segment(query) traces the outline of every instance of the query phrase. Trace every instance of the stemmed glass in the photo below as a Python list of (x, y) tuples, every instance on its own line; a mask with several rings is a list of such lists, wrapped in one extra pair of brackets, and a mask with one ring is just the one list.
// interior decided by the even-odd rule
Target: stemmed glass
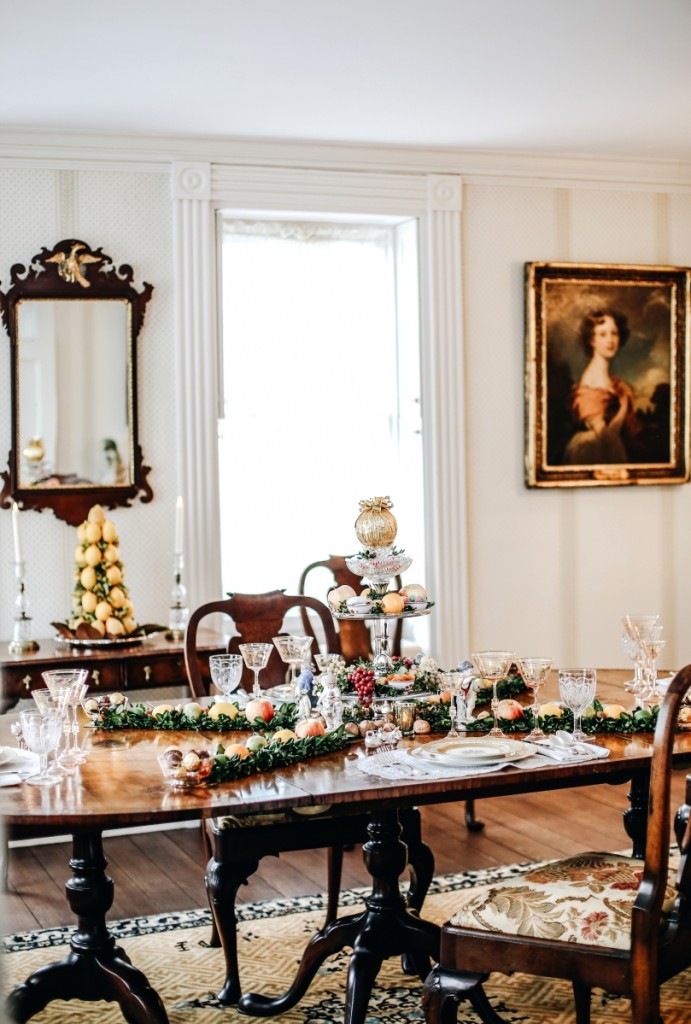
[(533, 692), (533, 704), (532, 708), (533, 720), (533, 728), (528, 737), (541, 738), (545, 735), (539, 724), (539, 690), (546, 683), (553, 664), (553, 659), (536, 657), (518, 657), (517, 664), (525, 685)]
[(632, 680), (624, 684), (624, 688), (638, 697), (642, 695), (645, 689), (645, 682), (643, 670), (645, 663), (645, 654), (638, 639), (624, 628), (621, 635), (621, 641), (624, 652), (634, 664), (634, 676)]
[[(640, 700), (650, 699), (653, 686), (657, 696), (652, 699), (661, 697), (657, 692), (656, 677), (651, 686), (651, 666), (650, 657), (645, 648), (646, 641), (653, 643), (660, 641), (662, 630), (659, 614), (627, 614), (622, 619), (625, 633), (629, 640), (629, 645), (637, 647), (637, 675), (631, 688)], [(664, 645), (664, 640), (655, 655), (655, 659)]]
[(273, 638), (273, 642), (282, 660), (291, 666), (291, 684), (294, 684), (299, 669), (309, 653), (314, 638), (309, 636), (286, 635)]
[(254, 674), (253, 689), (252, 691), (253, 697), (261, 697), (261, 691), (258, 680), (260, 671), (264, 669), (268, 663), (273, 648), (272, 644), (264, 643), (248, 643), (239, 645), (239, 649), (245, 664)]
[(507, 675), (511, 665), (515, 659), (515, 653), (504, 651), (484, 651), (471, 653), (471, 658), (479, 675), (485, 680), (492, 683), (493, 691), (490, 705), (493, 717), (493, 726), (489, 733), (490, 736), (504, 736), (498, 724), (497, 710), (499, 702), (497, 694), (497, 683)]
[(464, 673), (456, 670), (450, 670), (441, 674), (441, 688), (446, 689), (450, 695), (449, 711), (451, 724), (450, 729), (445, 738), (458, 738), (462, 735), (458, 730), (456, 721), (459, 709), (458, 704), (458, 699), (462, 691), (464, 680)]
[(662, 625), (653, 627), (642, 634), (640, 642), (646, 661), (647, 686), (642, 698), (649, 703), (658, 703), (664, 698), (658, 688), (656, 661), (664, 647), (666, 642), (662, 635)]
[(223, 654), (221, 655), (211, 655), (209, 659), (210, 672), (213, 683), (224, 696), (230, 696), (239, 687), (243, 668), (243, 656), (236, 654)]
[(24, 738), (29, 749), (39, 755), (39, 771), (37, 775), (30, 776), (25, 780), (29, 784), (47, 787), (58, 784), (61, 780), (60, 775), (48, 772), (48, 754), (58, 746), (63, 730), (63, 713), (58, 709), (47, 709), (42, 712), (37, 709), (20, 711), (20, 720)]
[[(67, 704), (68, 688), (64, 687), (57, 691), (55, 697), (47, 687), (31, 691), (37, 710), (41, 713), (52, 711), (58, 711), (62, 717), (64, 733), (67, 714)], [(49, 769), (50, 774), (62, 778), (66, 773), (58, 762), (58, 752), (56, 748), (52, 752), (51, 765)]]
[(558, 672), (560, 694), (563, 701), (574, 714), (574, 726), (573, 737), (574, 741), (582, 741), (586, 738), (581, 726), (583, 712), (594, 700), (596, 689), (596, 670), (589, 668), (584, 669), (565, 669)]
[[(65, 748), (58, 758), (60, 765), (68, 767), (75, 767), (85, 761), (87, 757), (86, 753), (79, 748), (78, 741), (79, 726), (77, 715), (77, 709), (81, 704), (87, 691), (88, 670), (75, 668), (48, 670), (41, 674), (52, 696), (58, 698), (64, 689), (64, 698), (67, 709), (64, 725), (64, 731), (67, 738)], [(72, 713), (70, 722), (70, 708)]]

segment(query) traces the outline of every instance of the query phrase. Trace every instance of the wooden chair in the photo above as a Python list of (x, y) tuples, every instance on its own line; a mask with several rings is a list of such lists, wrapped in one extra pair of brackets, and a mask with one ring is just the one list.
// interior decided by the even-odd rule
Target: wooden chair
[[(283, 851), (328, 848), (326, 924), (335, 919), (338, 907), (344, 848), (367, 841), (368, 815), (350, 813), (346, 805), (338, 808), (323, 808), (322, 813), (312, 816), (295, 811), (213, 818), (202, 823), (202, 839), (208, 861), (205, 878), (214, 924), (209, 945), (223, 947), (227, 975), (217, 998), (224, 1003), (235, 1004), (241, 995), (237, 950), (235, 903), (239, 887), (246, 882), (264, 856), (278, 856)], [(279, 633), (286, 613), (295, 607), (311, 609), (321, 618), (330, 651), (338, 652), (338, 640), (328, 607), (311, 597), (286, 595), (280, 590), (264, 594), (238, 594), (202, 605), (191, 615), (185, 637), (185, 662), (190, 688), (195, 697), (206, 696), (209, 687), (208, 656), (203, 659), (197, 654), (196, 641), (199, 624), (208, 616), (220, 613), (230, 617), (239, 635), (231, 637), (228, 651), (235, 652), (241, 642), (268, 642)], [(408, 902), (413, 909), (420, 910), (433, 876), (434, 860), (430, 848), (422, 841), (420, 812), (415, 808), (400, 811), (403, 841), (407, 844), (410, 879)], [(277, 656), (259, 676), (265, 688), (284, 681), (286, 666)], [(250, 691), (253, 678), (251, 672), (243, 684)], [(413, 965), (405, 961), (405, 969), (414, 973)]]
[[(631, 999), (632, 1024), (658, 1024), (660, 1013), (659, 985), (691, 965), (691, 776), (687, 776), (685, 802), (676, 814), (674, 825), (680, 853), (678, 863), (670, 866), (670, 790), (672, 753), (679, 709), (691, 681), (691, 664), (675, 675), (661, 708), (654, 739), (644, 861), (606, 853), (588, 853), (516, 875), (505, 881), (461, 894), (454, 914), (442, 930), (440, 960), (425, 983), (423, 995), (427, 1024), (446, 1024), (456, 1021), (459, 1000), (482, 993), (481, 984), (492, 970), (569, 979), (574, 991), (577, 1024), (589, 1024), (591, 989), (596, 986)], [(496, 1024), (502, 1020), (486, 1002), (481, 1019)]]
[[(236, 631), (229, 641), (228, 648), (229, 653), (239, 653), (240, 643), (263, 642), (268, 643), (281, 632), (286, 614), (295, 608), (307, 614), (308, 609), (318, 616), (323, 629), (328, 651), (339, 652), (338, 639), (328, 607), (317, 599), (301, 595), (286, 595), (282, 589), (260, 594), (232, 594), (226, 598), (204, 604), (194, 611), (190, 618), (185, 635), (185, 666), (192, 693), (197, 697), (208, 695), (210, 682), (206, 664), (202, 664), (197, 655), (197, 631), (203, 619), (210, 615), (223, 614), (231, 620)], [(273, 650), (266, 668), (260, 673), (259, 682), (264, 689), (285, 682), (286, 668), (277, 651)], [(248, 692), (252, 690), (253, 673), (244, 666), (241, 684)]]
[[(340, 652), (348, 665), (360, 659), (369, 660), (372, 655), (372, 639), (369, 625), (364, 621), (351, 621), (339, 620), (338, 629)], [(311, 563), (302, 572), (298, 586), (298, 593), (304, 596), (308, 575), (316, 569), (324, 569), (331, 573), (333, 580), (333, 585), (328, 587), (328, 591), (343, 585), (349, 585), (358, 593), (363, 589), (362, 578), (351, 572), (346, 564), (344, 556), (330, 555), (328, 559)], [(394, 624), (390, 636), (390, 651), (392, 655), (399, 656), (401, 652), (401, 644), (403, 620), (397, 619)], [(306, 610), (301, 609), (303, 627), (306, 634), (316, 636)], [(402, 583), (400, 576), (395, 578), (396, 589), (401, 589)]]

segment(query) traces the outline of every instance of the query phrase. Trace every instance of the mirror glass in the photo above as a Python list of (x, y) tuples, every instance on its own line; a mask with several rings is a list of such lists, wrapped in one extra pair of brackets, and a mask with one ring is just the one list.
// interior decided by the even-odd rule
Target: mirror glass
[(19, 392), (16, 445), (19, 452), (19, 487), (86, 485), (126, 486), (131, 483), (131, 406), (129, 382), (129, 303), (125, 300), (76, 299), (42, 300), (22, 300), (17, 309)]

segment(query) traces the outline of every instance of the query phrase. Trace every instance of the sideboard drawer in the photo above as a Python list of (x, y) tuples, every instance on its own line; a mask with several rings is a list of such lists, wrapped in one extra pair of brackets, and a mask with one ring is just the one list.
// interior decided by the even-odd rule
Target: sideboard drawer
[(186, 685), (187, 679), (182, 652), (174, 655), (143, 657), (132, 658), (127, 665), (127, 674), (126, 689), (136, 689), (175, 685)]
[(89, 669), (88, 688), (107, 691), (118, 690), (123, 687), (123, 676), (121, 664), (117, 662), (97, 661), (91, 664), (82, 661), (71, 663), (63, 660), (52, 666), (44, 664), (32, 666), (4, 666), (2, 670), (2, 687), (4, 696), (19, 699), (29, 696), (33, 690), (44, 688), (46, 684), (42, 677), (42, 671), (52, 667), (64, 669), (75, 668), (85, 668)]

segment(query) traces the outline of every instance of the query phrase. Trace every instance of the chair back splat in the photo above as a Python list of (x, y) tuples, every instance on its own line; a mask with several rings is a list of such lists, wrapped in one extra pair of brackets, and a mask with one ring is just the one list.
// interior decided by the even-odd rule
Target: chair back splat
[(574, 991), (577, 1024), (590, 1024), (591, 988), (596, 987), (630, 998), (632, 1024), (659, 1024), (660, 985), (691, 965), (691, 775), (686, 780), (685, 801), (673, 820), (679, 855), (670, 857), (672, 818), (670, 810), (672, 758), (679, 711), (691, 684), (691, 664), (677, 673), (669, 686), (658, 716), (652, 755), (644, 861), (611, 853), (589, 852), (518, 873), (503, 881), (458, 894), (454, 915), (442, 928), (440, 961), (426, 981), (423, 996), (427, 1024), (448, 1024), (455, 1020), (459, 1002), (468, 997), (484, 1021), (498, 1024), (501, 1020), (484, 996), (481, 983), (493, 971), (569, 979)]
[[(259, 594), (232, 594), (227, 598), (207, 603), (196, 609), (190, 617), (185, 636), (185, 664), (190, 687), (195, 697), (208, 695), (209, 679), (197, 655), (197, 631), (203, 619), (210, 615), (223, 614), (231, 620), (235, 631), (228, 644), (229, 653), (239, 653), (240, 643), (271, 643), (273, 637), (281, 633), (286, 614), (294, 609), (313, 612), (320, 620), (328, 651), (340, 653), (338, 638), (329, 609), (322, 601), (302, 595), (287, 595), (282, 589)], [(285, 682), (286, 666), (274, 649), (265, 669), (260, 673), (260, 684), (264, 689)], [(244, 666), (241, 685), (248, 692), (252, 690), (253, 673)]]

